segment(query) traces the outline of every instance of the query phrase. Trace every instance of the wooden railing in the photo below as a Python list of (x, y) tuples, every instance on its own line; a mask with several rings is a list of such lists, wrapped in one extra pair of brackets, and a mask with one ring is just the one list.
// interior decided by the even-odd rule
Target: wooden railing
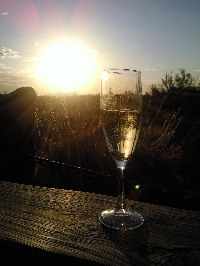
[[(9, 243), (11, 248), (9, 255), (11, 257), (16, 243), (25, 248), (36, 249), (46, 252), (46, 257), (50, 259), (52, 254), (56, 254), (66, 262), (71, 258), (83, 260), (90, 265), (95, 265), (95, 263), (103, 265), (120, 265), (125, 266), (138, 265), (167, 265), (165, 266), (179, 265), (198, 266), (200, 259), (200, 212), (167, 207), (127, 200), (127, 204), (129, 208), (137, 210), (141, 213), (145, 220), (144, 224), (138, 229), (125, 232), (109, 229), (101, 225), (98, 218), (99, 214), (103, 209), (113, 207), (116, 201), (115, 197), (92, 193), (20, 184), (2, 181), (0, 184), (0, 240)], [(43, 259), (41, 253), (38, 261)], [(26, 256), (26, 251), (22, 256)]]

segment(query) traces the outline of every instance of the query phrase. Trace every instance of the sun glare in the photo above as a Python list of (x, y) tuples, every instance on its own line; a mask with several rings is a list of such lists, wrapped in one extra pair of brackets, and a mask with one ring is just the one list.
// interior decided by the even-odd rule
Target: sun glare
[(64, 92), (69, 92), (77, 90), (85, 86), (89, 83), (90, 79), (94, 77), (96, 65), (96, 61), (91, 51), (90, 51), (83, 46), (77, 43), (73, 42), (68, 42), (58, 42), (53, 44), (46, 49), (43, 54), (39, 60), (39, 64), (37, 70), (37, 75), (38, 79), (51, 89)]
[(106, 70), (102, 70), (102, 81), (106, 81), (108, 77), (108, 74)]

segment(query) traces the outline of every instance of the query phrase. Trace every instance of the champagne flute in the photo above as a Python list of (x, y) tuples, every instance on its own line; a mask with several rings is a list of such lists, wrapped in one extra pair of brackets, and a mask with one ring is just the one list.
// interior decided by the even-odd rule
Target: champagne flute
[(134, 229), (142, 225), (144, 221), (143, 217), (137, 212), (126, 209), (124, 187), (124, 181), (125, 177), (124, 172), (128, 162), (136, 146), (141, 123), (142, 105), (142, 96), (141, 73), (142, 72), (130, 69), (104, 69), (102, 72), (101, 84), (100, 103), (100, 116), (107, 147), (116, 165), (118, 173), (118, 196), (115, 208), (106, 210), (101, 213), (99, 217), (100, 222), (106, 226), (116, 229), (125, 230)]

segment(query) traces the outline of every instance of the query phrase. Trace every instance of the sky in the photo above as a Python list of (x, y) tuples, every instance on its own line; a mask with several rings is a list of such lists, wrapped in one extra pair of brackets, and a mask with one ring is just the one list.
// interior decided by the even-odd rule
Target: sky
[(0, 93), (8, 93), (20, 87), (27, 86), (33, 87), (39, 95), (54, 93), (68, 93), (72, 92), (81, 93), (98, 93), (100, 85), (101, 70), (105, 68), (129, 68), (141, 71), (143, 92), (147, 92), (152, 84), (158, 84), (167, 72), (177, 73), (180, 69), (184, 69), (196, 77), (200, 72), (200, 0), (65, 0), (0, 0)]

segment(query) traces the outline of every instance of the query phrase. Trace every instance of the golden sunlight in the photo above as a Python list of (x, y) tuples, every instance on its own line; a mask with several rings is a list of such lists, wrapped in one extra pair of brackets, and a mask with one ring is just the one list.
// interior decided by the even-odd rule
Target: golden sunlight
[(51, 89), (64, 92), (69, 92), (74, 91), (83, 87), (92, 79), (95, 73), (95, 69), (97, 64), (92, 52), (87, 49), (83, 46), (78, 43), (65, 41), (54, 43), (47, 48), (39, 60), (39, 65), (37, 69), (37, 75), (38, 79)]

